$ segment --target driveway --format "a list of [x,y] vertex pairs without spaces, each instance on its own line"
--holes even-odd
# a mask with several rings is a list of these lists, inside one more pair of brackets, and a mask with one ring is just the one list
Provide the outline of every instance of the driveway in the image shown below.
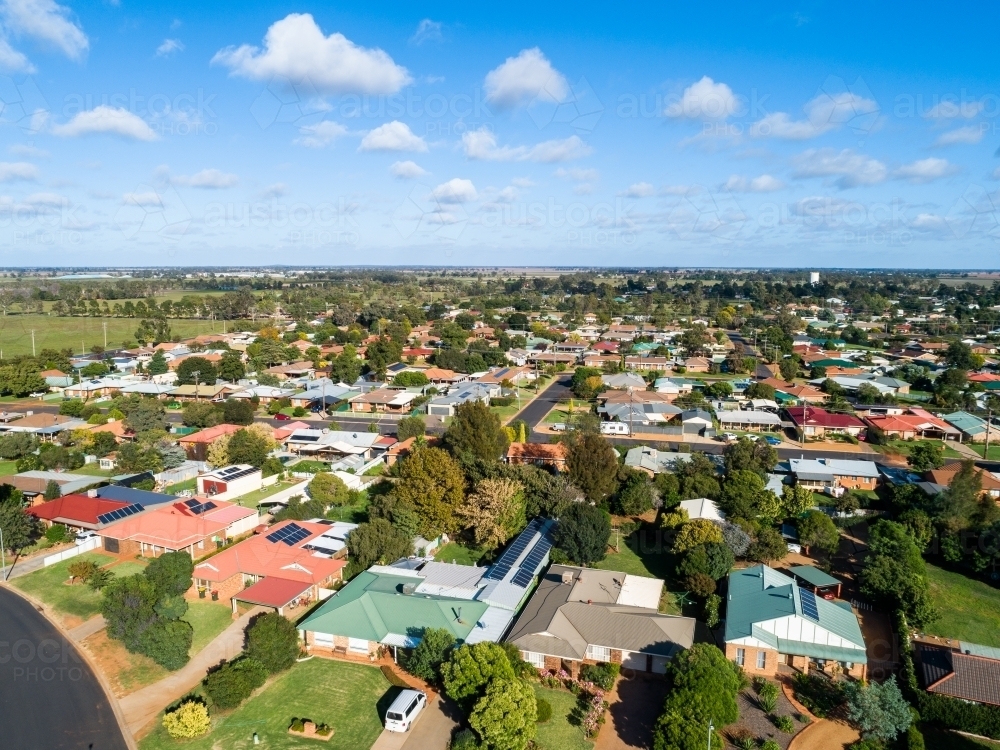
[[391,732],[384,730],[370,750],[447,750],[454,729],[458,726],[460,715],[456,706],[446,699],[439,697],[430,702],[418,718],[409,732],[405,733]]
[[5,587],[0,587],[0,707],[0,745],[12,748],[50,748],[54,750],[74,750],[86,747],[104,750],[125,750],[129,747],[118,724],[111,702],[90,666],[68,639],[27,601]]
[[546,443],[550,440],[548,435],[543,433],[535,433],[534,429],[557,403],[566,401],[572,396],[569,386],[572,377],[566,374],[558,377],[511,419],[511,423],[515,420],[522,420],[527,423],[529,430],[529,441]]
[[623,678],[619,680],[614,691],[606,697],[610,705],[608,719],[595,740],[594,750],[634,750],[638,748],[651,748],[653,744],[653,731],[655,723],[662,711],[667,691],[666,681],[660,678],[637,676],[629,679]]

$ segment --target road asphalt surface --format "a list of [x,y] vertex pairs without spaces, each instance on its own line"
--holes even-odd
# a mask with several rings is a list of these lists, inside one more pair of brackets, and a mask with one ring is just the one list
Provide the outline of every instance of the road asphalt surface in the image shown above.
[[101,684],[73,644],[28,602],[6,588],[0,587],[0,747],[22,750],[129,750],[110,703]]

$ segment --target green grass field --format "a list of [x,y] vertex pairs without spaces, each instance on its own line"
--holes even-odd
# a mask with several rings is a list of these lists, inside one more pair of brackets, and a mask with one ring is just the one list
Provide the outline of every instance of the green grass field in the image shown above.
[[552,718],[546,723],[537,725],[537,745],[544,750],[589,750],[594,747],[594,743],[587,740],[581,727],[570,722],[570,716],[577,702],[576,696],[566,690],[552,689],[535,685],[536,698],[546,700],[552,707]]
[[189,602],[189,609],[182,619],[188,621],[194,629],[194,635],[190,653],[192,657],[207,645],[232,623],[231,610],[227,605],[216,602],[202,601]]
[[[918,444],[924,443],[940,445],[942,441],[930,440],[917,440],[913,441],[893,440],[886,445],[882,446],[871,445],[876,450],[883,453],[897,453],[905,456],[909,456],[911,449]],[[945,444],[943,455],[946,459],[963,458],[966,456]]]
[[235,499],[235,501],[244,506],[256,509],[261,501],[293,486],[305,480],[296,480],[290,481],[279,481],[272,485],[261,489],[250,492]]
[[924,629],[928,634],[941,636],[994,647],[1000,647],[1000,590],[985,583],[935,566],[928,563],[926,567],[932,600],[940,612],[941,618]]
[[[31,330],[35,331],[34,337],[36,351],[46,348],[59,349],[67,348],[78,354],[83,350],[88,351],[94,345],[104,345],[104,323],[107,323],[107,348],[119,347],[126,340],[133,342],[140,320],[135,318],[60,317],[48,315],[0,315],[0,350],[7,356],[32,353],[32,341]],[[206,333],[223,332],[222,321],[178,319],[170,319],[169,324],[173,335],[185,337]]]
[[[212,730],[201,738],[179,742],[169,737],[158,720],[153,731],[139,743],[140,750],[170,750],[182,746],[190,750],[241,750],[253,747],[253,734],[258,734],[262,748],[311,748],[324,747],[330,750],[354,750],[371,747],[382,731],[381,716],[398,692],[398,688],[392,688],[378,669],[364,665],[315,658],[295,665],[239,708],[227,713],[218,712],[213,715]],[[307,718],[334,727],[334,736],[326,743],[291,736],[286,731],[293,718]]]
[[100,612],[100,593],[83,584],[67,585],[69,566],[75,561],[88,560],[104,565],[112,561],[113,557],[103,554],[89,552],[48,567],[43,568],[11,581],[15,587],[40,600],[59,614],[84,621]]
[[[1000,445],[998,445],[994,442],[991,442],[988,459],[996,461],[1000,461]],[[977,444],[969,443],[968,446],[974,451],[982,457],[985,451],[985,444]],[[991,441],[993,436],[991,434]]]
[[482,557],[483,551],[466,547],[455,542],[449,542],[435,552],[435,561],[449,563],[454,562],[458,564],[474,566],[478,560]]
[[17,461],[0,461],[0,476],[10,476],[17,473],[16,465]]

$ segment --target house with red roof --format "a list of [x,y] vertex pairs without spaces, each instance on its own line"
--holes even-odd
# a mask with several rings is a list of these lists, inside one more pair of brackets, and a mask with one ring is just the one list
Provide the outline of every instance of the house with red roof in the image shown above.
[[346,536],[357,525],[325,521],[321,523],[295,520],[289,520],[277,524],[195,565],[193,573],[193,586],[186,595],[190,598],[204,596],[206,592],[231,603],[235,613],[238,601],[272,607],[280,613],[291,603],[303,599],[314,601],[320,598],[320,589],[326,589],[342,578],[342,571],[346,564]]
[[189,460],[202,461],[207,460],[208,450],[211,444],[223,436],[230,435],[243,428],[239,425],[221,424],[182,437],[177,441],[185,451]]
[[185,550],[195,559],[205,556],[230,540],[251,532],[261,522],[257,509],[205,497],[194,497],[167,504],[151,510],[126,517],[98,530],[104,551],[124,557],[156,557],[166,552]]
[[98,530],[114,520],[109,517],[115,511],[128,507],[130,503],[78,494],[70,494],[33,506],[26,511],[37,519],[46,527],[61,523],[73,530]]
[[911,408],[908,412],[900,415],[872,415],[865,418],[867,424],[880,430],[888,437],[896,439],[911,440],[927,438],[945,440],[960,440],[962,435],[961,431],[939,418],[920,408]]
[[835,434],[850,435],[857,438],[862,438],[867,425],[855,416],[849,414],[830,412],[820,407],[812,406],[794,406],[786,407],[785,411],[789,418],[794,424],[800,438],[813,439],[823,439],[828,435]]

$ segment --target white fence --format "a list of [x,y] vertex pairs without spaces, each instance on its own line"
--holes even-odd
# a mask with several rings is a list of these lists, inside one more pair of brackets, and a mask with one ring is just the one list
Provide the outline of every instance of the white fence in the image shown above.
[[43,560],[43,566],[48,567],[55,564],[83,553],[100,547],[102,540],[98,537],[92,537],[82,544],[62,551],[46,557]]

